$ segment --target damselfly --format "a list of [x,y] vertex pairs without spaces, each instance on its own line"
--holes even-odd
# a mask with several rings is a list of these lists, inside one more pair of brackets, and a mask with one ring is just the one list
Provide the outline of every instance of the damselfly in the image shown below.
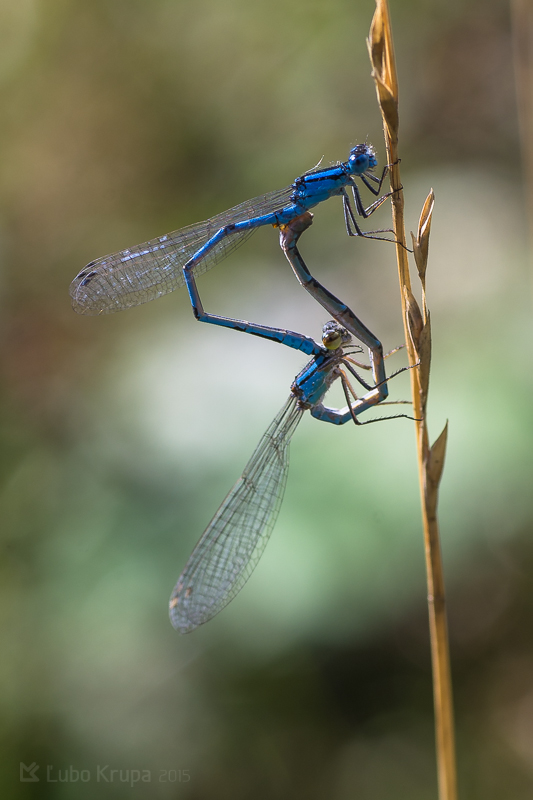
[[[71,283],[70,292],[74,308],[78,313],[93,315],[113,312],[144,303],[172,291],[185,283],[189,286],[188,276],[202,274],[241,244],[259,227],[269,225],[278,227],[287,224],[313,207],[335,195],[342,196],[346,228],[349,235],[376,238],[381,231],[363,232],[358,225],[357,216],[365,219],[379,207],[389,195],[379,196],[387,166],[379,179],[372,173],[377,161],[373,148],[365,143],[352,148],[348,161],[324,168],[318,167],[300,176],[289,187],[247,201],[212,218],[189,226],[134,247],[97,259],[86,266]],[[357,177],[378,199],[365,208],[356,181]],[[347,187],[351,188],[355,205],[354,209],[348,195]]]
[[[388,167],[379,178],[371,173],[378,163],[370,145],[362,144],[352,148],[348,161],[325,169],[317,168],[297,178],[290,187],[246,202],[211,219],[90,263],[73,280],[70,291],[75,311],[85,314],[109,313],[146,302],[186,284],[195,317],[201,321],[264,337],[303,351],[313,357],[291,386],[291,395],[263,437],[246,468],[202,536],[172,594],[170,605],[171,624],[182,632],[189,632],[219,612],[241,589],[257,563],[277,518],[287,477],[289,442],[302,415],[307,408],[316,419],[340,425],[352,419],[358,425],[360,413],[386,400],[388,391],[381,343],[345,304],[338,300],[311,275],[296,246],[301,233],[311,225],[313,216],[308,210],[336,194],[342,196],[347,234],[375,238],[380,231],[362,232],[355,215],[366,219],[390,195],[378,196]],[[299,282],[337,321],[325,325],[321,344],[299,333],[210,314],[203,310],[195,279],[243,242],[256,228],[270,224],[280,229],[280,244]],[[366,366],[352,359],[353,351],[345,350],[353,335],[368,348],[374,385],[368,384],[356,371],[353,365]],[[342,409],[325,407],[322,401],[334,380],[340,379],[348,405]],[[360,179],[378,199],[365,209],[355,179]],[[368,391],[359,399],[348,378],[347,371]],[[355,212],[346,189],[351,187],[355,204]]]

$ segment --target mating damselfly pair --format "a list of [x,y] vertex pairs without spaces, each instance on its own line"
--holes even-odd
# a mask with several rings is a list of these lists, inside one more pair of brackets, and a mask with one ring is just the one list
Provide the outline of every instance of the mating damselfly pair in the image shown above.
[[[252,199],[212,218],[89,263],[72,281],[70,292],[76,312],[95,315],[137,306],[186,284],[195,319],[275,341],[310,355],[311,359],[294,380],[288,400],[268,428],[242,474],[214,516],[194,550],[173,591],[170,602],[170,616],[173,626],[182,633],[191,631],[217,614],[243,587],[260,558],[278,516],[287,477],[289,441],[306,409],[315,419],[340,425],[350,420],[359,425],[358,415],[386,400],[388,393],[382,344],[348,307],[312,277],[296,245],[300,236],[312,224],[311,208],[337,194],[342,198],[347,234],[377,239],[382,231],[363,232],[356,219],[369,217],[390,195],[379,195],[388,167],[377,178],[372,171],[378,164],[372,146],[360,144],[351,149],[348,161],[324,168],[317,167],[297,178],[289,187]],[[195,279],[245,241],[258,228],[269,224],[280,229],[280,244],[300,284],[327,310],[334,320],[324,325],[321,343],[296,332],[210,314],[203,309]],[[340,380],[347,404],[343,409],[329,408],[322,401],[334,381]],[[369,367],[352,358],[363,349],[350,343],[353,337],[369,349]],[[366,208],[363,204],[356,177],[378,198]],[[356,395],[347,373],[367,390],[361,398]],[[373,384],[364,380],[355,367],[371,369]],[[352,189],[353,205],[347,193]]]

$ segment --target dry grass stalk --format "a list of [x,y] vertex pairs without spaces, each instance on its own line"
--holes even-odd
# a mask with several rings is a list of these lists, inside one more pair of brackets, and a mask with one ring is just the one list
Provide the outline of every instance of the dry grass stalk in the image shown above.
[[434,697],[439,796],[440,800],[457,800],[452,697],[444,584],[437,515],[438,488],[444,463],[447,433],[447,425],[430,448],[426,420],[426,408],[429,380],[431,349],[430,317],[426,302],[425,279],[434,196],[431,190],[423,207],[416,237],[412,234],[414,254],[422,289],[422,311],[412,292],[404,226],[404,202],[398,153],[398,88],[391,28],[387,0],[376,0],[376,9],[370,30],[368,45],[379,104],[382,112],[391,182],[393,226],[395,232],[402,310],[409,362],[414,368],[410,370],[414,414],[416,424],[418,461],[426,560]]

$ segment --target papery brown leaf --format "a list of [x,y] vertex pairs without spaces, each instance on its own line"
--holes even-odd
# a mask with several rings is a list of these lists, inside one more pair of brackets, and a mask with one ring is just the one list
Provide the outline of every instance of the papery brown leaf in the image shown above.
[[431,189],[424,203],[419,222],[418,231],[419,240],[420,239],[429,237],[429,233],[434,205],[435,197],[433,189]]
[[412,343],[419,360],[419,344],[420,336],[424,326],[424,322],[422,316],[417,300],[407,286],[403,287],[407,313],[408,328]]
[[390,87],[385,83],[374,73],[373,73],[378,99],[385,122],[387,126],[390,138],[397,143],[399,122],[398,104]]
[[431,447],[428,453],[427,460],[427,480],[432,486],[427,488],[437,489],[440,482],[444,465],[447,441],[448,421],[443,430]]
[[390,138],[395,142],[397,141],[399,120],[398,111],[398,97],[397,82],[394,67],[394,56],[392,44],[392,38],[387,4],[380,0],[376,0],[376,10],[373,17],[367,42],[370,57],[373,68],[372,75],[375,82],[378,99]]
[[427,263],[424,259],[418,240],[414,233],[411,231],[410,233],[412,241],[413,249],[413,253],[415,260],[420,280],[425,289],[425,274]]
[[417,350],[420,363],[419,375],[421,402],[422,408],[425,412],[428,392],[431,361],[431,327],[429,311],[426,317],[426,321],[421,332],[419,337]]
[[383,20],[383,16],[378,5],[373,16],[367,41],[367,45],[371,62],[377,75],[382,75],[385,44]]
[[427,266],[430,233],[433,209],[435,200],[432,188],[425,201],[420,217],[416,239],[411,232],[415,260],[421,282],[425,285],[425,277]]

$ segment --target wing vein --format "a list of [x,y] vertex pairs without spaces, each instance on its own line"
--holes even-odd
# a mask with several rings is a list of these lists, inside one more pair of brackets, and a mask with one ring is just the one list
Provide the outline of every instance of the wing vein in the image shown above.
[[172,594],[170,602],[170,616],[173,626],[182,633],[191,631],[211,618],[224,608],[242,588],[255,568],[265,548],[279,513],[288,474],[290,441],[303,413],[295,397],[291,396],[266,431],[239,479],[221,505],[196,546]]
[[[100,258],[86,266],[71,283],[70,292],[74,309],[79,314],[93,315],[118,311],[147,302],[172,291],[184,284],[182,267],[216,232],[227,225],[271,213],[283,208],[290,199],[293,190],[291,186],[247,201],[212,218],[183,228],[128,249]],[[242,244],[255,230],[251,229],[237,232],[220,241],[195,268],[194,275],[201,275]]]

